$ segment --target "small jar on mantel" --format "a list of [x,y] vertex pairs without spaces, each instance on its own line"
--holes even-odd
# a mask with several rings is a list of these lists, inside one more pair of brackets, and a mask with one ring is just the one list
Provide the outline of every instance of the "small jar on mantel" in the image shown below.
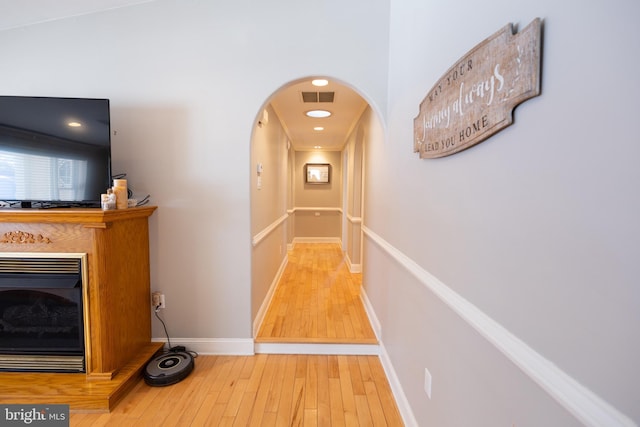
[[116,197],[114,193],[112,188],[108,188],[110,189],[107,189],[107,193],[101,195],[101,206],[103,210],[115,210],[116,208]]
[[115,179],[114,181],[113,192],[116,196],[116,209],[126,209],[128,206],[128,198],[127,179]]

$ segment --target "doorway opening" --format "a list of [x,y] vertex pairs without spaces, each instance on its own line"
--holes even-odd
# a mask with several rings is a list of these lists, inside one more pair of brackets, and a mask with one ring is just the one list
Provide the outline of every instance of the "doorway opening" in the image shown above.
[[[257,116],[251,143],[251,171],[252,303],[253,335],[257,343],[305,343],[378,344],[366,314],[360,292],[362,280],[362,229],[364,210],[366,147],[371,137],[382,138],[380,120],[364,97],[345,83],[324,76],[325,86],[315,86],[312,82],[320,77],[314,76],[288,83],[273,94],[265,103]],[[310,169],[322,174],[314,180],[307,180],[306,173]],[[306,113],[325,111],[325,118]]]

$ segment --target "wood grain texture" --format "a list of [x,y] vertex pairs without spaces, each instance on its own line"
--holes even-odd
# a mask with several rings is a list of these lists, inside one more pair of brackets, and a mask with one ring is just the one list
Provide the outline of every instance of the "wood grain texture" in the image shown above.
[[476,46],[452,66],[432,88],[420,105],[420,112],[414,120],[414,151],[420,153],[420,158],[429,159],[451,155],[475,145],[513,123],[513,109],[519,104],[540,94],[541,35],[542,21],[537,18],[518,33],[514,33],[514,26],[509,24]]
[[134,357],[115,374],[111,380],[89,380],[86,374],[78,373],[38,373],[0,372],[0,403],[7,404],[69,404],[72,411],[106,412],[113,408],[126,394],[129,390],[139,382],[141,369],[152,356],[162,347],[162,343],[150,343],[140,348]]
[[256,342],[271,343],[275,342],[298,343],[339,343],[376,344],[377,340],[360,299],[361,274],[350,273],[345,261],[340,245],[331,243],[314,243],[304,244],[298,243],[288,255],[288,264],[277,286],[271,303],[256,337]]
[[93,208],[70,208],[34,209],[14,209],[2,208],[0,211],[0,221],[6,223],[46,223],[63,224],[67,223],[76,224],[82,224],[89,227],[94,226],[99,226],[124,219],[143,218],[149,217],[158,207],[152,206],[145,206],[126,209],[116,210],[104,210]]
[[[261,354],[253,356],[203,356],[196,358],[195,368],[192,374],[180,383],[165,387],[150,387],[141,380],[110,414],[71,413],[70,425],[78,427],[89,426],[224,426],[402,426],[403,422],[393,399],[389,400],[391,391],[378,357],[374,356],[280,355]],[[330,369],[331,362],[337,364],[337,369]]]
[[[82,375],[82,380],[92,380],[96,388],[109,387],[108,383],[117,377],[120,370],[128,366],[132,360],[138,360],[139,368],[156,352],[147,353],[151,340],[148,217],[155,211],[155,206],[111,211],[95,209],[0,210],[0,235],[16,232],[45,236],[47,240],[37,239],[25,242],[5,241],[0,243],[0,251],[4,255],[67,253],[87,254],[88,282],[84,284],[85,302],[85,339],[86,375]],[[76,391],[71,390],[68,399],[74,399]],[[139,360],[140,353],[146,354],[147,360]],[[95,409],[94,403],[88,402],[88,409]],[[29,388],[27,384],[21,393],[28,393]],[[153,344],[153,348],[158,349],[159,345]],[[64,391],[60,398],[65,399]]]

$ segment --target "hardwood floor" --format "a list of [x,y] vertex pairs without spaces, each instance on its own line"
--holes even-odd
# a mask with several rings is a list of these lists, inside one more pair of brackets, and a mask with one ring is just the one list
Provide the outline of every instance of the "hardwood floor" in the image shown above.
[[[402,420],[378,356],[352,355],[257,354],[253,356],[201,356],[196,358],[194,372],[182,382],[166,387],[150,387],[142,381],[108,414],[71,414],[71,426],[346,426],[403,426]],[[298,244],[289,254],[289,261],[255,342],[310,343],[378,343],[360,300],[361,275],[348,272],[339,244]]]
[[201,356],[196,359],[194,372],[182,382],[166,387],[150,387],[141,381],[110,414],[71,414],[70,426],[310,426],[403,426],[378,356],[276,355],[261,354],[253,356]]
[[256,342],[287,342],[375,344],[377,340],[360,299],[361,274],[350,273],[339,244],[323,244],[319,243],[305,244],[298,243],[289,254],[288,263],[275,292],[265,318],[256,338]]
[[150,343],[142,347],[144,348],[110,380],[88,380],[85,373],[39,373],[17,372],[0,372],[0,404],[68,404],[71,410],[105,412],[115,407],[140,380],[142,371],[151,357],[162,348],[162,343]]

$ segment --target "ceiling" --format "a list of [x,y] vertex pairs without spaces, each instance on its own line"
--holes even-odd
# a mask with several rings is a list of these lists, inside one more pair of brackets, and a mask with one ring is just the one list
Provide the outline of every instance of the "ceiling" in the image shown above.
[[149,2],[153,0],[57,0],[53,1],[49,0],[0,0],[0,30],[4,30],[17,27],[39,23],[74,16],[87,14],[136,4]]
[[[329,85],[322,87],[316,87],[311,84],[311,77],[307,80],[292,84],[278,91],[271,99],[271,104],[283,125],[295,150],[309,150],[320,149],[324,151],[338,150],[342,149],[351,130],[368,104],[364,99],[353,90],[342,84],[329,80]],[[306,111],[320,109],[330,111],[332,115],[326,118],[312,118],[305,116]],[[318,94],[319,101],[304,102],[303,93],[310,95]],[[322,102],[322,97],[327,94],[333,94],[333,102]],[[317,126],[324,127],[322,131],[313,130]]]
[[[312,86],[310,78],[307,80],[295,82],[280,90],[272,96],[270,102],[283,125],[295,150],[312,150],[322,146],[321,150],[341,150],[349,133],[367,105],[366,101],[349,87],[331,80],[327,86],[321,87]],[[153,0],[11,0],[0,0],[0,30],[18,27],[132,5],[149,2]],[[302,92],[334,92],[333,102],[304,102]],[[325,109],[332,112],[331,117],[322,119],[312,119],[303,114],[311,109]],[[316,126],[324,126],[324,131],[313,131]]]

